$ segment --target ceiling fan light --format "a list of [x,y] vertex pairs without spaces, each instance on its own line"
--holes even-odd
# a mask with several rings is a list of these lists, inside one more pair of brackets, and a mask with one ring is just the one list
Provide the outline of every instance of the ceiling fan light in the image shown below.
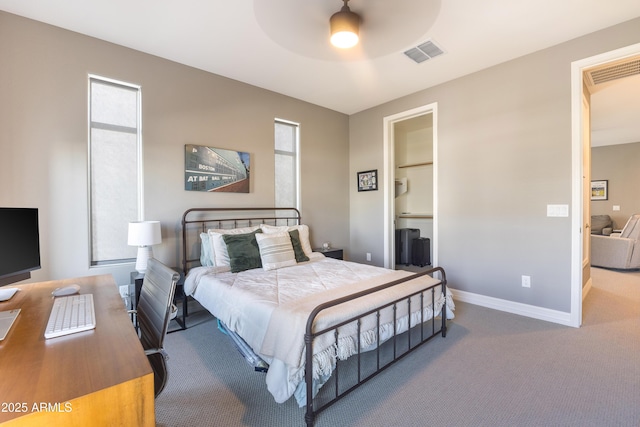
[[330,20],[331,36],[331,43],[338,48],[350,48],[356,45],[359,40],[359,29],[360,17],[355,13],[350,11],[349,7],[345,5],[340,11],[331,16]]
[[352,32],[344,31],[334,33],[331,37],[331,43],[336,47],[344,49],[350,48],[356,45],[359,39],[358,34]]

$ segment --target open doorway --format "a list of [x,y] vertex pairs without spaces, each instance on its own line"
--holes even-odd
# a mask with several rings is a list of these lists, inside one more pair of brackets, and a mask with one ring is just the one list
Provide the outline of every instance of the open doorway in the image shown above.
[[[603,186],[606,191],[603,195],[591,198],[591,230],[592,236],[591,257],[594,268],[589,272],[593,275],[592,286],[604,289],[612,285],[606,281],[596,282],[597,278],[610,277],[604,272],[595,271],[595,267],[619,269],[619,278],[633,273],[628,270],[640,268],[636,259],[631,256],[636,251],[627,245],[628,241],[618,237],[631,217],[640,212],[640,201],[637,196],[637,188],[640,181],[640,169],[637,165],[640,158],[640,84],[640,55],[626,58],[590,68],[585,71],[585,85],[591,96],[591,169],[592,181]],[[583,291],[584,301],[590,288]],[[624,237],[632,237],[626,233]]]
[[589,244],[585,244],[590,234],[590,201],[589,193],[585,191],[586,181],[591,179],[591,165],[589,155],[591,149],[590,128],[591,115],[585,113],[585,108],[590,109],[590,94],[585,81],[586,72],[638,56],[640,56],[640,43],[572,63],[572,194],[572,235],[571,302],[570,325],[578,327],[582,324],[582,299],[590,287]]
[[592,180],[605,185],[607,190],[603,197],[594,197],[591,201],[591,214],[601,221],[599,227],[606,227],[604,232],[592,224],[591,231],[596,234],[606,234],[615,230],[621,230],[632,215],[640,212],[640,201],[637,196],[637,184],[640,179],[640,168],[637,167],[640,148],[640,85],[640,55],[587,69],[585,73],[586,88],[591,96],[591,170]]
[[[385,226],[384,239],[384,260],[386,268],[396,268],[396,264],[403,269],[413,270],[437,264],[438,219],[437,210],[437,104],[433,103],[384,118],[384,222]],[[423,253],[428,250],[428,257],[423,257],[421,262],[405,251],[413,249],[413,240],[417,235],[411,234],[411,241],[401,243],[398,239],[397,229],[417,231]],[[402,253],[399,244],[405,249]]]

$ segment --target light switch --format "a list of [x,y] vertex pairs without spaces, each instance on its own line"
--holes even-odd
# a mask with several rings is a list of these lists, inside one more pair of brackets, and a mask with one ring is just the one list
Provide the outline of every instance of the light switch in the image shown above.
[[547,205],[547,217],[568,217],[569,215],[569,206],[567,205]]
[[618,205],[613,205],[613,211],[620,211],[620,206]]

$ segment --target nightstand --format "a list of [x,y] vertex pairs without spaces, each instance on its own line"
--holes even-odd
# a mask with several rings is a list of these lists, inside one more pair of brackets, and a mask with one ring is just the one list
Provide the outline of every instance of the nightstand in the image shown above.
[[313,249],[314,252],[319,252],[326,256],[327,257],[336,259],[343,260],[343,249],[332,248],[328,249],[320,248],[316,248],[318,249]]

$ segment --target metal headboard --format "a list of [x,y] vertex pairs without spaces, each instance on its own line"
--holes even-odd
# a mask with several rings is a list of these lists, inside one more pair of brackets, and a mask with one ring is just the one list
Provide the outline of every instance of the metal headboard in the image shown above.
[[[301,216],[299,210],[295,208],[261,207],[246,208],[192,208],[185,211],[182,218],[182,267],[185,274],[194,263],[200,263],[200,253],[199,246],[200,238],[199,234],[213,228],[218,229],[229,229],[262,224],[277,225],[301,225]],[[198,257],[194,257],[193,253],[197,253]],[[193,250],[195,244],[198,250]]]

